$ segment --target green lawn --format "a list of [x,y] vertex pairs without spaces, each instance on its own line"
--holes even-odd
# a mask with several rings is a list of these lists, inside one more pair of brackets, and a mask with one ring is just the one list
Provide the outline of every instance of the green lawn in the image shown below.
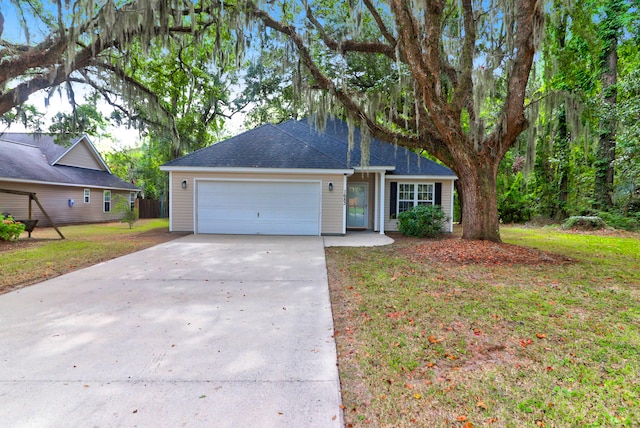
[[178,237],[180,235],[171,235],[168,231],[168,222],[165,218],[164,219],[140,220],[130,229],[128,224],[119,222],[98,224],[65,226],[60,228],[66,239],[60,239],[53,228],[36,228],[30,239],[25,232],[18,242],[0,242],[0,256],[2,260],[0,267],[0,292],[41,281],[52,277],[129,253]]
[[569,256],[575,262],[562,264],[507,265],[453,264],[407,257],[421,241],[405,240],[386,248],[333,248],[327,249],[346,422],[354,426],[522,426],[640,426],[640,239],[565,233],[550,229],[530,229],[511,227],[501,230],[505,242]]

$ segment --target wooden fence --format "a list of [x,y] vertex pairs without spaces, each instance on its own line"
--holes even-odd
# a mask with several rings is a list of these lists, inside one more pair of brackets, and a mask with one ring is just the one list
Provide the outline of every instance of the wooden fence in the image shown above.
[[139,218],[159,218],[164,217],[162,210],[161,201],[157,200],[147,199],[138,199]]

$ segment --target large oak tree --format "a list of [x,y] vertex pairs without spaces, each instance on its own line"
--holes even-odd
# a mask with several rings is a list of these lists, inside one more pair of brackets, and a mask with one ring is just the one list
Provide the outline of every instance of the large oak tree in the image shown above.
[[[297,58],[296,62],[285,60],[292,55],[283,55],[282,66],[294,69],[295,93],[322,117],[327,113],[346,112],[349,124],[361,126],[365,136],[372,135],[411,148],[426,150],[456,172],[463,209],[464,238],[500,241],[496,188],[498,164],[528,124],[525,114],[526,90],[542,22],[542,2],[531,0],[468,0],[382,1],[370,0],[262,1],[240,0],[224,3],[213,0],[193,3],[185,0],[135,0],[128,2],[77,0],[73,3],[56,0],[54,12],[46,19],[52,34],[35,45],[14,45],[3,40],[0,53],[0,115],[25,102],[31,93],[77,79],[90,82],[106,81],[127,99],[146,98],[143,105],[160,120],[172,117],[161,97],[126,69],[132,44],[140,45],[142,56],[155,39],[166,40],[175,33],[201,34],[202,29],[216,26],[215,37],[232,36],[237,42],[233,58],[260,48],[254,42],[281,37],[283,49]],[[218,41],[208,45],[216,58],[228,58],[230,53]],[[68,4],[73,13],[66,15],[61,12]]]
[[[311,0],[299,2],[246,2],[249,16],[261,23],[263,37],[283,36],[302,64],[297,91],[319,113],[343,111],[350,123],[359,126],[371,135],[411,148],[426,150],[457,173],[462,206],[463,238],[500,241],[497,207],[496,180],[499,163],[520,134],[529,124],[525,114],[527,85],[543,20],[542,2],[531,0],[450,1],[444,0],[410,1],[401,0],[379,1],[372,0],[352,1]],[[387,63],[386,71],[367,85],[361,85],[353,63],[364,64],[368,57],[373,64]]]

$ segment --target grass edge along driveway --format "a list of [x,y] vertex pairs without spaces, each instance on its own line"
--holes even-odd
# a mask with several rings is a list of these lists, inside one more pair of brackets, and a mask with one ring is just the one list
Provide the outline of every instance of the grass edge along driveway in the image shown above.
[[130,230],[128,223],[118,222],[64,226],[60,228],[66,239],[60,239],[52,228],[36,228],[32,234],[32,238],[28,238],[25,232],[17,242],[8,242],[0,241],[0,294],[108,260],[183,236],[182,234],[168,233],[168,219],[144,219],[136,222]]
[[[499,427],[640,426],[640,239],[636,238],[569,233],[556,230],[509,227],[502,230],[504,242],[566,256],[572,261],[546,264],[547,254],[531,250],[533,260],[505,264],[517,246],[477,243],[477,255],[460,253],[457,257],[435,259],[437,240],[400,239],[386,248],[328,248],[327,255],[346,426],[441,427],[495,426]],[[460,240],[453,237],[447,247],[456,248]],[[465,242],[464,252],[474,252]]]

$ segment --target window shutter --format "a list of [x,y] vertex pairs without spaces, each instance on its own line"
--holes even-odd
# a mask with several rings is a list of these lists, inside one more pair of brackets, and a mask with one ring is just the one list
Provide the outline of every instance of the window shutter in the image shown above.
[[389,205],[390,218],[395,218],[396,214],[397,198],[397,182],[390,182],[390,207]]
[[436,182],[435,185],[435,192],[434,201],[435,205],[442,205],[442,183],[440,182]]

